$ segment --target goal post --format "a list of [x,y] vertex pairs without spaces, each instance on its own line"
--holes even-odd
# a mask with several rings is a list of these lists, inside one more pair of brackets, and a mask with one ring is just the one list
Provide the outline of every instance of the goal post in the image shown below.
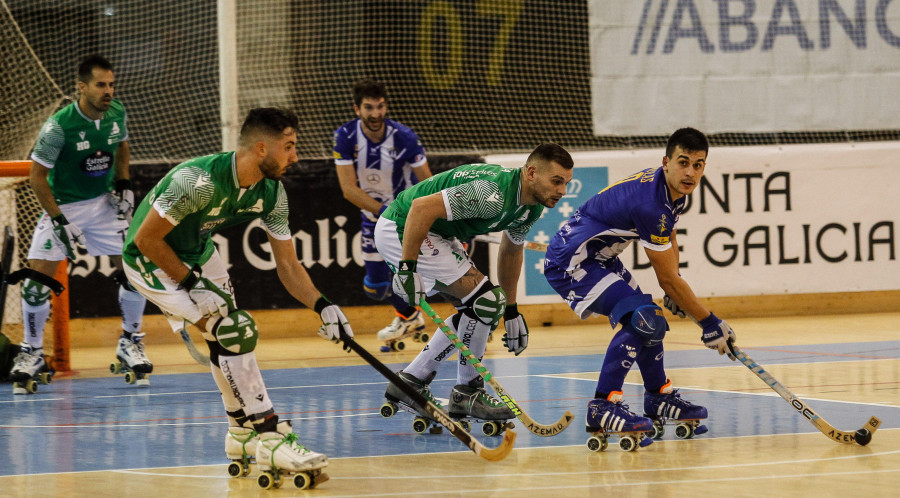
[[[14,271],[27,266],[27,255],[35,225],[43,211],[38,202],[29,183],[30,161],[0,161],[0,229],[9,226],[14,234],[14,249],[10,269]],[[51,317],[44,335],[44,350],[49,357],[53,368],[58,371],[67,371],[71,369],[69,335],[69,309],[68,288],[58,296],[51,292]],[[14,343],[22,343],[24,338],[24,326],[21,305],[21,282],[7,288],[4,305],[6,310],[3,315],[2,332]],[[68,284],[66,261],[61,261],[54,278],[67,288]]]

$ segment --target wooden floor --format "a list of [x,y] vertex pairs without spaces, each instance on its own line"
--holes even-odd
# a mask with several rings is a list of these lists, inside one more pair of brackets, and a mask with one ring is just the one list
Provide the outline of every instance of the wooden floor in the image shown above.
[[[396,437],[405,454],[383,454],[366,447],[360,457],[331,457],[328,472],[331,479],[314,490],[300,492],[288,484],[279,490],[260,491],[253,478],[231,479],[224,474],[225,458],[214,464],[69,472],[0,474],[0,496],[267,496],[301,494],[325,496],[552,496],[616,495],[621,496],[893,496],[900,487],[900,312],[841,316],[730,319],[743,349],[831,423],[844,431],[861,427],[871,414],[879,413],[884,423],[869,446],[838,444],[825,437],[766,386],[753,373],[701,348],[697,326],[685,321],[675,321],[666,340],[667,358],[683,354],[702,359],[702,364],[668,367],[675,384],[693,392],[756,396],[735,417],[733,431],[721,417],[714,431],[687,441],[669,436],[635,452],[624,452],[616,446],[594,454],[583,444],[584,405],[591,396],[610,332],[599,320],[586,325],[533,328],[528,351],[513,361],[496,340],[490,344],[485,359],[523,366],[526,370],[495,369],[499,381],[528,377],[533,364],[564,365],[588,355],[597,355],[592,367],[579,372],[564,368],[555,376],[579,380],[580,396],[555,398],[552,403],[570,404],[577,419],[565,433],[580,432],[579,443],[552,443],[556,438],[539,438],[519,429],[514,453],[499,463],[489,463],[455,447],[435,452],[434,440],[452,439],[449,435]],[[313,336],[266,341],[264,323],[258,357],[264,371],[364,365],[363,360]],[[205,368],[193,363],[180,343],[157,344],[148,336],[148,353],[156,365],[152,383],[164,376],[207,372]],[[63,379],[76,383],[107,377],[112,345],[72,350],[73,372]],[[11,462],[21,452],[41,450],[12,447],[19,424],[4,426],[22,398],[0,397],[0,458]],[[403,365],[418,352],[414,345],[408,353],[376,353],[384,362]],[[372,352],[379,350],[373,334],[360,331],[359,342]],[[628,375],[627,385],[640,386],[637,370]],[[430,438],[425,452],[417,450],[416,438]],[[708,404],[711,415],[735,407]],[[772,419],[789,428],[773,432],[768,425]],[[540,404],[521,394],[524,408]],[[630,400],[633,410],[639,411],[640,397]],[[364,448],[366,432],[354,436]],[[381,421],[403,427],[408,421]],[[768,365],[759,358],[766,355],[774,360]],[[753,400],[766,399],[757,410]]]

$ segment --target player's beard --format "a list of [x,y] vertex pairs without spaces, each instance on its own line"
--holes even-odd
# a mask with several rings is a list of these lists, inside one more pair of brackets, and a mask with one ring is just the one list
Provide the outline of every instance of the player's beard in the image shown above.
[[273,180],[280,180],[287,168],[281,168],[275,160],[269,157],[267,157],[262,160],[259,167],[265,178]]

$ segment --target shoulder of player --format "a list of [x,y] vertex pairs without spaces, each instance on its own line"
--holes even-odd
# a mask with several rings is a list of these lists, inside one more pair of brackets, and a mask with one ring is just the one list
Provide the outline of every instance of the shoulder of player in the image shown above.
[[346,122],[342,124],[335,129],[334,134],[335,138],[342,136],[347,136],[351,134],[356,131],[357,123],[359,122],[359,118],[357,118]]
[[417,137],[417,135],[413,129],[397,121],[389,119],[385,119],[385,123],[389,129],[393,129],[395,133],[402,136],[406,136]]

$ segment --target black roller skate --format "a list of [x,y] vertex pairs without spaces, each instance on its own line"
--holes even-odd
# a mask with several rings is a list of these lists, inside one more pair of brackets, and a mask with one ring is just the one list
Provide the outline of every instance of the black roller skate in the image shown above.
[[510,420],[514,419],[515,415],[506,404],[487,394],[484,388],[484,379],[478,377],[467,384],[456,385],[450,393],[449,413],[450,417],[458,421],[466,431],[470,431],[470,420],[483,423],[482,430],[485,435],[490,436],[499,435],[507,429],[513,428],[514,424]]
[[[387,402],[383,404],[380,410],[381,417],[390,418],[401,408],[416,415],[413,424],[413,430],[417,433],[423,433],[427,430],[432,434],[441,434],[444,428],[435,420],[430,417],[425,409],[412,401],[400,388],[391,383],[387,387],[385,395]],[[430,402],[443,410],[443,406],[437,399],[433,397],[428,385],[437,373],[433,372],[426,380],[420,380],[411,374],[399,370],[398,375],[402,380],[415,389]]]

